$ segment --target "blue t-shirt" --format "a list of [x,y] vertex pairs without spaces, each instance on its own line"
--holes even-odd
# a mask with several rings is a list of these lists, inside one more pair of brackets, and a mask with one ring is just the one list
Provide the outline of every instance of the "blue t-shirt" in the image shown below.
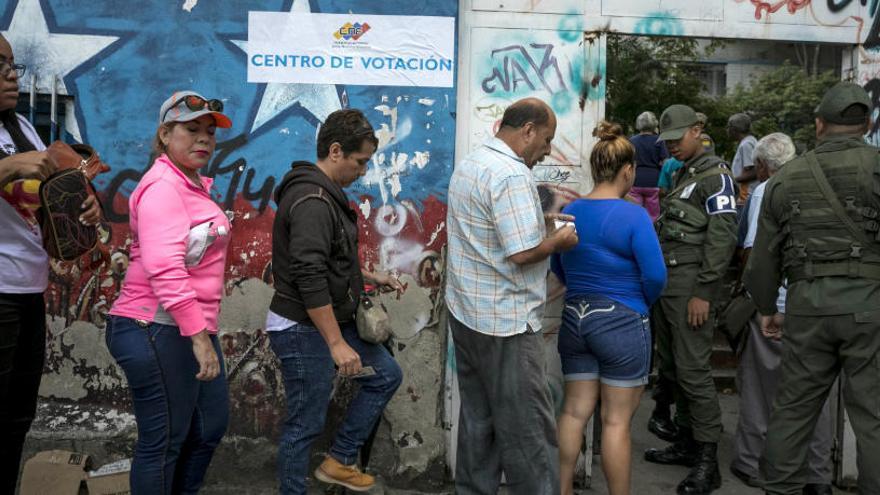
[[629,140],[635,148],[636,174],[634,187],[657,187],[658,180],[663,162],[669,155],[667,148],[664,141],[660,140],[656,134],[638,134],[630,137]]
[[666,283],[666,269],[659,243],[651,219],[644,208],[621,199],[579,199],[567,206],[562,212],[574,216],[579,242],[573,249],[553,256],[551,262],[552,271],[567,285],[566,297],[591,294],[603,295],[629,307],[640,314],[646,314],[649,308],[659,297]]

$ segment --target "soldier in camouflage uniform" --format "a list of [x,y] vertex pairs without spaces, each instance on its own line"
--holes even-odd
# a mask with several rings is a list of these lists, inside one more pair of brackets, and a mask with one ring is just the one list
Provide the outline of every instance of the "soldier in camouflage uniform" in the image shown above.
[[691,466],[692,470],[678,486],[678,494],[707,494],[720,486],[721,478],[717,462],[717,446],[721,432],[721,412],[711,370],[714,324],[713,314],[721,291],[722,279],[735,249],[737,221],[735,184],[729,168],[721,159],[704,149],[701,139],[702,128],[693,109],[683,105],[672,105],[660,118],[661,139],[665,140],[672,156],[684,162],[673,188],[663,201],[663,213],[658,220],[658,232],[668,271],[668,284],[652,311],[657,337],[657,359],[662,375],[675,378],[676,423],[680,432],[676,441],[666,449],[649,449],[644,457],[650,462]]
[[[768,494],[801,494],[807,480],[805,466],[808,445],[823,404],[836,377],[842,369],[845,376],[845,402],[857,439],[859,490],[861,494],[880,494],[880,307],[880,150],[865,143],[863,137],[870,125],[871,100],[862,88],[852,83],[838,83],[825,94],[816,112],[817,148],[791,162],[767,183],[755,242],[744,280],[762,316],[762,333],[784,338],[781,378],[768,429],[762,469]],[[774,302],[783,279],[788,280],[784,330]]]

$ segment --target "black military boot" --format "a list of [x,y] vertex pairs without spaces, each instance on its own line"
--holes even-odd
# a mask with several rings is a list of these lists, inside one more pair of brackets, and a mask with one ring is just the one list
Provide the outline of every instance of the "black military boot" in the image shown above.
[[833,491],[830,484],[811,484],[806,485],[803,490],[803,495],[832,495]]
[[698,459],[698,450],[690,429],[681,428],[679,438],[671,445],[663,449],[652,448],[645,451],[644,457],[646,461],[658,464],[673,465],[681,465],[689,467],[694,466]]
[[717,443],[713,443],[695,442],[698,447],[698,461],[693,467],[688,475],[678,486],[677,491],[678,495],[707,495],[721,486],[721,477],[717,460]]
[[679,429],[672,419],[668,404],[662,404],[658,402],[648,422],[648,430],[660,439],[669,442],[676,442],[679,438],[680,433]]

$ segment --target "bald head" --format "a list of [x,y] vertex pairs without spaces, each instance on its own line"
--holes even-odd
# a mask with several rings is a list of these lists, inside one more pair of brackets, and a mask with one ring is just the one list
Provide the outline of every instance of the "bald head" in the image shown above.
[[553,113],[549,106],[542,101],[536,98],[525,98],[515,102],[505,110],[500,126],[501,128],[508,127],[516,129],[521,127],[530,122],[537,126],[543,126],[547,125],[551,118]]
[[537,98],[525,98],[514,103],[505,110],[496,137],[506,143],[522,160],[528,167],[532,167],[550,153],[552,140],[555,135],[556,125],[556,119],[553,112],[547,104]]

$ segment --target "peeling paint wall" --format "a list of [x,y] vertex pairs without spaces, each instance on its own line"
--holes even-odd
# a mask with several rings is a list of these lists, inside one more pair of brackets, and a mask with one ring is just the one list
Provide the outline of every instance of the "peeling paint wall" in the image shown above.
[[[350,0],[274,0],[208,2],[192,0],[130,2],[126,1],[0,0],[0,28],[12,44],[17,61],[28,65],[28,76],[20,81],[23,94],[35,87],[38,93],[69,95],[63,138],[92,144],[113,170],[97,179],[107,218],[103,234],[112,249],[112,264],[98,273],[84,271],[74,264],[54,263],[47,299],[50,316],[47,363],[41,391],[43,417],[34,438],[71,435],[66,428],[52,432],[62,415],[76,411],[78,420],[64,423],[72,428],[98,428],[102,421],[130,422],[130,400],[123,375],[104,345],[104,319],[120,288],[129,259],[128,197],[147,167],[160,104],[175,90],[192,88],[209,97],[222,99],[234,126],[229,130],[219,130],[216,154],[202,173],[214,178],[214,199],[234,216],[220,321],[222,348],[225,355],[233,409],[228,438],[276,442],[284,409],[282,379],[263,328],[271,295],[271,228],[275,212],[271,194],[293,160],[314,160],[317,128],[330,112],[343,107],[361,108],[378,131],[381,143],[365,177],[348,191],[360,216],[360,256],[368,269],[395,271],[408,288],[403,296],[384,295],[395,334],[394,353],[404,369],[405,381],[386,412],[376,445],[389,446],[374,460],[388,478],[401,481],[443,479],[442,379],[446,333],[440,309],[445,243],[446,190],[453,166],[456,89],[341,85],[247,84],[246,77],[247,16],[249,10],[457,17],[456,0],[361,2]],[[354,387],[339,382],[331,409],[330,428],[337,423]],[[316,457],[327,446],[316,445]]]

